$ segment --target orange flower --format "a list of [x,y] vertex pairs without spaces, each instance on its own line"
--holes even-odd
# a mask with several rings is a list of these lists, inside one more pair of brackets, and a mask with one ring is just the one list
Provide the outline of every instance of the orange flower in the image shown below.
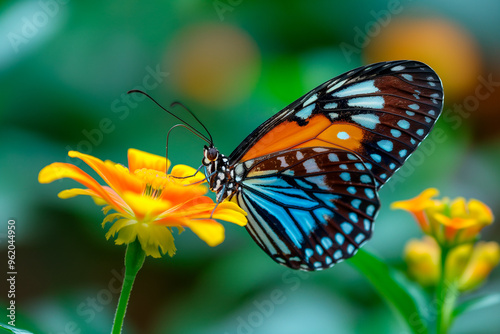
[[[210,246],[216,246],[224,240],[224,227],[213,219],[220,219],[242,226],[246,225],[246,213],[233,202],[223,202],[216,205],[206,194],[207,188],[200,184],[204,176],[190,167],[182,165],[174,166],[170,174],[165,174],[171,164],[165,158],[134,149],[128,149],[128,168],[110,161],[102,161],[94,157],[74,151],[68,152],[69,156],[81,159],[88,165],[106,182],[107,186],[103,186],[78,167],[67,163],[54,163],[42,169],[39,174],[39,183],[49,183],[62,178],[71,178],[88,188],[86,189],[69,189],[59,193],[59,198],[68,198],[80,195],[90,195],[98,205],[106,205],[103,209],[105,216],[103,226],[107,223],[113,223],[106,235],[107,238],[117,235],[115,244],[128,244],[138,239],[145,253],[153,257],[159,257],[163,254],[174,255],[176,250],[172,233],[173,226],[183,232],[183,227],[188,227]],[[195,176],[182,179],[177,177]],[[117,212],[108,214],[111,209]]]
[[439,194],[438,189],[431,188],[426,190],[413,199],[396,202],[390,206],[394,209],[402,209],[408,211],[413,215],[420,226],[423,232],[434,237],[441,246],[450,247],[474,241],[482,229],[493,222],[493,216],[488,206],[478,200],[470,199],[467,203],[464,198],[460,197],[452,201],[446,197],[441,200],[431,199]]
[[432,197],[438,196],[439,192],[436,188],[429,188],[424,191],[419,195],[415,198],[403,201],[394,202],[391,206],[392,209],[402,209],[407,211],[411,213],[414,217],[417,222],[424,233],[430,234],[431,228],[429,222],[425,213],[425,209],[433,206],[434,204]]

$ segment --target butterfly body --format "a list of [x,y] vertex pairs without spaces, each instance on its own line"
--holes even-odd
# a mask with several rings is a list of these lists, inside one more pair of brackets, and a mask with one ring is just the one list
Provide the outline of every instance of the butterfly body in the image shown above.
[[258,245],[275,261],[294,269],[321,270],[352,256],[371,236],[374,220],[380,206],[377,191],[404,162],[427,135],[441,112],[443,95],[440,79],[426,64],[413,61],[394,61],[365,66],[339,76],[321,85],[270,118],[249,135],[227,158],[211,145],[205,148],[203,161],[211,190],[217,193],[217,201],[235,199],[248,214],[247,229]]

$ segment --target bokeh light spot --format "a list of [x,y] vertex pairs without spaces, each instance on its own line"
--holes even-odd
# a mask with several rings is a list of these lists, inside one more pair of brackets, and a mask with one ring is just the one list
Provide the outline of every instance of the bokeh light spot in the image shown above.
[[167,50],[168,67],[171,71],[173,84],[176,90],[184,96],[212,107],[229,107],[237,104],[250,95],[260,75],[260,53],[256,44],[248,34],[233,26],[218,24],[205,24],[187,28],[179,32]]
[[446,97],[450,102],[459,100],[471,92],[477,83],[477,74],[481,72],[481,57],[478,47],[473,39],[466,30],[456,24],[440,18],[401,18],[393,21],[377,36],[372,41],[365,50],[366,63],[400,59],[409,59],[418,60],[428,64],[439,74],[442,79]]

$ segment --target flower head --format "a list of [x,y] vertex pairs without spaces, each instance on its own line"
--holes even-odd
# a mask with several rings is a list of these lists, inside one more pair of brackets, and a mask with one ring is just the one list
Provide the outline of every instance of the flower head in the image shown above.
[[224,239],[224,227],[213,219],[220,219],[243,226],[246,224],[246,213],[233,202],[214,203],[206,194],[207,188],[201,184],[205,177],[190,167],[182,165],[174,166],[170,174],[166,173],[171,163],[163,157],[130,148],[128,154],[128,168],[110,161],[102,161],[94,157],[74,151],[68,153],[70,157],[79,158],[92,168],[106,182],[106,186],[101,185],[92,177],[76,166],[66,163],[54,163],[42,169],[39,174],[39,183],[49,183],[62,178],[71,178],[85,186],[86,190],[78,188],[61,191],[58,196],[63,199],[81,195],[91,196],[97,205],[105,205],[103,210],[106,215],[102,224],[113,223],[105,237],[116,236],[115,244],[128,244],[138,239],[146,255],[157,257],[168,253],[171,257],[176,251],[171,228],[175,227],[182,231],[184,227],[188,227],[210,246],[219,245]]
[[488,206],[477,200],[471,198],[468,202],[462,197],[451,200],[446,197],[440,200],[432,198],[439,194],[438,189],[431,188],[426,190],[416,197],[412,199],[393,203],[391,207],[394,209],[402,209],[411,213],[414,217],[424,233],[433,236],[440,245],[447,247],[452,247],[476,240],[479,233],[483,228],[493,222],[493,216]]
[[[495,266],[499,265],[500,259],[500,246],[495,242],[479,242],[475,245],[469,243],[458,246],[454,248],[449,252],[444,269],[444,274],[447,282],[455,282],[459,290],[464,291],[469,291],[474,289],[481,285],[486,279]],[[407,264],[409,276],[423,286],[437,286],[441,273],[441,268],[440,261],[441,249],[436,241],[432,238],[428,236],[424,236],[421,240],[415,239],[408,242],[405,248],[405,252],[404,257]]]

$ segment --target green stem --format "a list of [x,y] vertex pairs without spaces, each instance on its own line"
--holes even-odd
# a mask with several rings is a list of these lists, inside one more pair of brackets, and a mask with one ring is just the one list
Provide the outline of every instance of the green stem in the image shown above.
[[447,334],[451,325],[453,312],[458,293],[456,282],[446,280],[446,261],[451,250],[451,248],[443,247],[441,251],[441,273],[439,282],[436,290],[437,326],[437,334]]
[[111,334],[121,334],[123,323],[128,303],[135,278],[138,272],[141,268],[145,259],[145,254],[138,240],[128,244],[125,256],[125,275],[119,299]]

